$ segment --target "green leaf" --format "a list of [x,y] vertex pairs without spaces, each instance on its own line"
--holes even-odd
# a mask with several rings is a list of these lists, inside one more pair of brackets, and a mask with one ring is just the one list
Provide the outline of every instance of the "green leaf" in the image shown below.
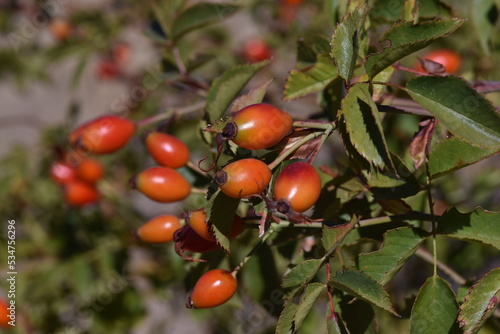
[[[395,71],[396,70],[392,67],[388,67],[376,75],[373,80],[375,82],[382,82],[386,83],[390,82],[391,79]],[[373,87],[373,92],[372,97],[374,101],[381,101],[386,93],[388,89],[388,85],[384,84],[374,84]]]
[[394,169],[387,146],[378,114],[377,108],[371,97],[368,84],[364,83],[356,83],[348,90],[347,94],[342,101],[342,106],[339,114],[345,122],[345,128],[352,144],[359,154],[372,164],[380,168],[388,167]]
[[220,4],[203,2],[194,5],[188,8],[175,18],[172,24],[171,33],[173,39],[177,39],[183,35],[195,29],[197,29],[213,23],[219,22],[223,20],[228,16],[234,13],[238,8],[237,6],[226,4]]
[[394,25],[381,37],[381,41],[389,41],[390,45],[377,53],[369,55],[365,65],[366,70],[368,75],[372,78],[382,70],[408,55],[421,49],[429,45],[435,40],[446,36],[450,34],[463,24],[464,20],[452,18],[454,19],[439,19],[422,22],[418,24],[413,24],[413,22],[401,22]]
[[300,38],[297,42],[297,60],[298,66],[303,64],[307,66],[314,64],[317,60],[317,56],[322,53],[327,54],[329,53],[331,49],[330,42],[325,36],[321,35],[312,35],[305,38]]
[[224,72],[221,76],[214,80],[208,93],[207,100],[206,110],[210,123],[222,117],[232,101],[248,82],[261,68],[269,63],[269,60],[249,65],[237,65],[230,68]]
[[418,181],[414,175],[402,161],[398,157],[393,155],[393,160],[395,163],[396,171],[390,170],[378,170],[372,166],[369,170],[363,172],[367,181],[368,187],[373,194],[378,199],[394,199],[405,198],[414,195],[420,191],[420,187]]
[[291,289],[291,293],[285,293],[285,297],[293,296],[296,291],[305,285],[315,276],[317,272],[320,268],[324,261],[324,257],[320,259],[311,259],[301,262],[296,266],[291,269],[286,275],[285,273],[282,283],[282,288],[287,289]]
[[321,91],[332,81],[336,78],[338,74],[336,68],[333,64],[332,60],[328,54],[318,54],[315,65],[302,70],[292,70],[285,85],[283,99],[286,101],[292,100],[309,94]]
[[358,268],[377,281],[382,285],[385,285],[399,270],[415,252],[428,235],[424,230],[411,227],[403,227],[387,231],[384,235],[384,242],[380,250],[367,254],[359,254]]
[[336,313],[335,315],[332,315],[330,310],[329,310],[327,318],[327,333],[330,334],[342,334],[344,333],[339,325],[339,322],[341,322],[340,315]]
[[294,333],[293,323],[295,315],[299,306],[291,300],[287,300],[284,305],[284,307],[279,317],[275,333],[278,334],[289,334]]
[[490,19],[490,13],[496,6],[494,0],[474,0],[470,2],[469,11],[471,17],[471,21],[476,37],[478,40],[483,52],[486,54],[490,53],[492,46],[492,37],[495,32],[495,26],[496,22]]
[[308,284],[305,288],[298,305],[294,319],[295,327],[294,325],[295,330],[300,329],[304,320],[314,304],[320,295],[326,288],[325,284],[317,283],[311,283],[313,284]]
[[229,252],[229,244],[230,242],[229,237],[231,228],[231,224],[239,204],[240,200],[228,196],[218,189],[216,193],[211,197],[204,209],[207,215],[207,220],[212,224],[210,225],[218,244],[227,252]]
[[415,334],[426,333],[440,334],[459,333],[457,321],[456,323],[458,309],[458,305],[456,301],[454,293],[447,282],[440,277],[432,276],[422,286],[416,299],[412,309],[410,321],[410,333]]
[[452,133],[475,145],[486,148],[494,148],[498,149],[500,146],[500,114],[498,114],[492,104],[484,96],[480,94],[465,81],[455,76],[420,76],[409,81],[406,88],[411,97],[445,125]]
[[[370,15],[376,21],[384,20],[389,21],[397,21],[401,20],[402,13],[404,9],[405,0],[396,0],[392,1],[382,0],[375,0],[373,7],[371,8]],[[451,8],[451,5],[447,5],[444,0],[418,0],[419,17],[429,18],[434,17],[449,17],[452,13],[450,12]],[[454,4],[458,1],[454,1]]]
[[361,217],[353,215],[350,222],[345,224],[332,226],[323,225],[322,238],[322,244],[325,249],[325,254],[332,254],[335,250],[343,241],[346,237],[354,228],[359,221]]
[[263,84],[251,90],[250,92],[235,99],[231,107],[230,112],[236,112],[242,109],[247,106],[254,104],[261,103],[267,91],[268,86],[273,82],[273,77]]
[[335,61],[340,76],[349,82],[352,76],[356,61],[358,57],[359,45],[358,37],[360,25],[364,22],[364,18],[367,13],[367,6],[364,6],[353,11],[338,24],[332,37],[332,43],[331,54]]
[[497,154],[500,153],[500,148],[488,149],[476,147],[457,137],[453,137],[439,142],[433,147],[429,155],[428,165],[431,178],[436,178],[459,169],[470,165]]
[[472,212],[468,213],[461,213],[455,208],[453,208],[446,212],[439,218],[438,223],[437,233],[456,239],[477,241],[494,247],[500,250],[500,213],[496,212],[488,212],[481,208],[478,208]]
[[463,303],[460,307],[458,319],[460,326],[464,332],[464,334],[473,334],[478,333],[480,329],[485,322],[493,313],[496,309],[499,303],[500,281],[500,268],[495,268],[486,274],[477,282],[471,287]]
[[360,271],[352,269],[346,269],[346,270],[339,272],[330,280],[329,285],[357,298],[365,301],[383,309],[397,316],[398,316],[391,303],[388,294],[380,284],[364,273]]

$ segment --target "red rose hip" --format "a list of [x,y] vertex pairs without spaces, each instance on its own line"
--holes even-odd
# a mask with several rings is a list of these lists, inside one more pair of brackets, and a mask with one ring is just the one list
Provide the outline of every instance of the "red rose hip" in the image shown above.
[[191,186],[189,183],[180,173],[173,169],[168,167],[151,167],[134,176],[130,181],[131,186],[137,189],[149,198],[158,202],[167,203],[180,201],[188,197],[191,191]]
[[215,307],[223,304],[229,300],[233,296],[237,289],[237,281],[230,271],[221,269],[213,269],[201,276],[195,285],[191,295],[188,300],[186,307],[198,309]]
[[278,211],[285,213],[291,209],[297,212],[304,212],[315,204],[319,197],[321,190],[321,181],[317,172],[313,166],[305,162],[294,162],[285,167],[280,173],[276,179],[273,190],[274,198],[277,202],[278,206]]
[[[207,216],[203,208],[195,210],[189,211],[186,218],[186,222],[198,235],[207,240],[211,241],[215,241],[215,239],[210,231],[210,225],[207,220]],[[231,228],[229,237],[232,238],[236,237],[244,231],[245,225],[243,220],[239,215],[235,215],[231,223]]]
[[252,150],[266,149],[280,142],[285,136],[291,132],[293,124],[293,120],[291,116],[285,112],[271,105],[263,103],[259,103],[248,106],[235,113],[232,117],[232,119],[224,128],[222,132],[222,137],[227,140],[231,140],[240,147]]
[[190,153],[186,144],[174,136],[165,133],[157,132],[150,132],[146,137],[146,145],[149,153],[157,163],[163,166],[174,168],[179,168],[185,166],[188,162]]
[[252,158],[247,158],[230,163],[217,172],[215,177],[215,181],[219,186],[222,192],[231,197],[236,198],[241,198],[256,194],[259,194],[265,190],[269,184],[272,176],[271,170],[269,168],[263,161]]
[[136,129],[135,123],[128,119],[113,115],[105,115],[90,121],[82,125],[72,132],[70,136],[70,143],[75,146],[81,147],[85,151],[98,154],[103,154],[115,152],[123,147],[135,133]]
[[99,198],[99,193],[95,185],[79,180],[71,181],[64,185],[64,198],[65,202],[72,206],[77,207],[81,207],[90,204],[95,203]]
[[138,228],[137,233],[139,239],[145,242],[154,243],[164,243],[169,242],[173,240],[173,236],[175,231],[181,228],[181,224],[179,219],[173,215],[166,214],[164,215],[160,215],[149,220],[145,224]]

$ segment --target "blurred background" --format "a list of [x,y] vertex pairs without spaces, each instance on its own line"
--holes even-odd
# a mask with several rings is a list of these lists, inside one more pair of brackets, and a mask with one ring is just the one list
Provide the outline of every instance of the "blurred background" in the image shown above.
[[[37,334],[58,333],[272,333],[281,304],[272,300],[272,292],[279,288],[279,269],[271,283],[262,276],[269,266],[286,268],[287,263],[265,263],[270,251],[265,247],[248,268],[242,279],[245,292],[215,310],[186,310],[184,306],[187,293],[195,276],[207,267],[186,263],[176,255],[171,244],[151,245],[136,240],[135,230],[150,218],[163,213],[180,214],[188,209],[196,209],[199,202],[195,194],[183,202],[165,205],[156,203],[128,187],[129,177],[155,163],[147,153],[140,135],[135,136],[124,149],[109,155],[96,157],[104,168],[104,176],[97,185],[100,197],[96,204],[77,208],[65,202],[63,191],[51,175],[51,166],[69,150],[67,139],[70,132],[80,124],[103,114],[118,113],[138,122],[167,112],[166,129],[189,145],[194,163],[210,151],[200,139],[199,128],[205,97],[194,85],[180,81],[175,55],[170,49],[158,18],[160,12],[170,16],[169,6],[182,0],[144,2],[132,0],[99,1],[89,0],[0,0],[0,214],[2,218],[0,298],[6,299],[8,291],[4,278],[7,269],[7,220],[16,220],[16,327],[4,332]],[[282,101],[283,86],[290,71],[296,67],[297,40],[303,36],[330,35],[345,1],[318,1],[253,0],[234,2],[242,8],[224,20],[189,34],[179,43],[177,51],[199,82],[208,85],[228,67],[273,58],[272,62],[246,86],[247,91],[273,78],[266,95],[266,101],[282,108],[301,120],[314,117],[322,110],[315,95],[290,102]],[[457,33],[427,48],[449,48],[463,57],[459,74],[471,81],[499,81],[498,23],[499,3],[494,1],[478,1],[485,6],[471,10],[470,1],[457,1],[452,10],[447,1],[423,1],[424,14],[430,17],[458,15],[470,19]],[[464,211],[480,206],[490,210],[500,210],[500,161],[497,156],[439,180],[436,186],[436,209],[439,213],[453,205]],[[484,274],[486,269],[500,264],[473,260],[481,257],[493,261],[494,255],[488,248],[458,244],[443,251],[443,258],[467,277]],[[390,115],[383,121],[399,132],[388,134],[391,150],[404,155],[418,126],[418,118]],[[222,266],[237,263],[248,251],[258,232],[249,230],[236,241],[237,246]],[[334,136],[320,157],[322,163],[332,164],[346,155],[338,139]],[[394,1],[391,10],[373,10],[371,19],[389,23],[399,17],[402,1]],[[316,317],[322,317],[323,309],[319,308],[304,325],[304,333],[315,329]],[[405,66],[414,67],[416,57],[402,60]],[[500,97],[494,93],[487,96],[498,106]],[[375,9],[381,9],[380,1],[373,1]],[[396,80],[406,81],[404,74]]]

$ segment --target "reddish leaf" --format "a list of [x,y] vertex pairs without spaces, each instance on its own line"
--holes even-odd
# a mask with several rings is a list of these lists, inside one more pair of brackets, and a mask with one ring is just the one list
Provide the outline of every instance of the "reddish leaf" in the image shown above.
[[419,130],[412,140],[410,147],[410,153],[413,160],[417,169],[418,169],[425,160],[428,155],[429,151],[429,147],[432,135],[435,128],[436,123],[434,118],[429,118],[420,122],[419,126]]
[[419,61],[423,70],[427,73],[432,74],[442,74],[446,73],[446,68],[440,63],[433,61],[429,59],[424,59],[418,58]]

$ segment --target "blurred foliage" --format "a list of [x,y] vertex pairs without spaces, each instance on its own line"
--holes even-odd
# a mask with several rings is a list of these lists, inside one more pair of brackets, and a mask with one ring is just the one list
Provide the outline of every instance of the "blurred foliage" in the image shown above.
[[[320,246],[306,247],[319,233],[312,229],[282,228],[257,251],[238,275],[241,288],[234,299],[213,310],[184,311],[185,295],[207,268],[233,268],[249,253],[257,239],[257,229],[250,229],[231,243],[231,253],[227,257],[220,253],[207,255],[212,261],[205,263],[186,263],[175,254],[172,245],[148,245],[137,240],[133,232],[151,216],[138,207],[137,196],[126,186],[130,177],[153,163],[138,135],[124,150],[99,158],[106,168],[106,176],[98,185],[103,198],[94,206],[77,209],[64,204],[61,189],[50,179],[49,170],[58,149],[69,149],[65,140],[79,119],[79,105],[75,103],[67,113],[66,122],[43,129],[37,147],[13,147],[0,161],[0,217],[16,220],[17,324],[9,333],[175,333],[182,325],[209,333],[272,333],[285,304],[281,289],[281,279],[291,266],[323,255]],[[246,30],[265,40],[273,50],[274,58],[264,71],[247,77],[252,80],[244,92],[274,77],[264,100],[288,110],[299,119],[313,118],[323,111],[330,119],[339,106],[327,94],[286,102],[282,101],[287,75],[295,68],[315,64],[322,45],[329,49],[321,35],[328,35],[348,12],[364,1],[306,0],[297,7],[284,7],[285,1],[232,1],[230,7],[219,6],[209,17],[200,14],[181,20],[178,14],[198,1],[113,1],[94,7],[61,4],[57,1],[23,2],[13,0],[0,3],[0,27],[3,47],[0,51],[0,78],[24,89],[34,82],[50,83],[57,67],[65,60],[76,60],[72,88],[77,90],[83,73],[98,59],[110,59],[127,30],[138,31],[149,39],[159,58],[158,62],[133,74],[123,71],[113,78],[128,87],[127,99],[101,112],[125,111],[137,122],[166,112],[164,127],[187,143],[195,160],[213,154],[209,137],[199,131],[209,84],[233,66],[246,64],[242,50]],[[453,49],[461,54],[463,60],[461,76],[471,81],[497,81],[500,76],[500,58],[498,34],[500,2],[494,0],[454,1],[421,0],[420,18],[457,17],[468,19],[455,33],[401,60],[402,65],[411,67],[425,50],[441,47]],[[472,211],[479,206],[492,211],[500,211],[500,169],[497,157],[434,180],[435,211],[456,207],[462,212]],[[400,319],[344,294],[335,295],[335,304],[346,314],[373,314],[386,334],[408,332],[411,307],[420,287],[432,273],[432,265],[415,256],[386,286]],[[343,178],[329,179],[337,200],[318,204],[324,215],[349,220],[350,212],[360,212],[371,218],[383,211],[381,205],[367,198],[357,199],[364,186],[346,165],[350,162],[345,152],[338,156],[327,153],[317,159]],[[498,265],[498,251],[482,244],[438,238],[438,258],[468,280],[465,287]],[[419,126],[419,116],[388,113],[382,119],[388,149],[410,164],[409,146]],[[379,249],[388,226],[382,225],[351,234],[345,240],[339,255],[344,263],[354,266],[358,255]],[[372,0],[368,17],[379,30],[400,19],[405,1]],[[324,317],[327,300],[323,295],[303,320],[301,333],[325,332]],[[72,29],[68,38],[59,40],[50,33],[50,20],[60,15],[70,22]],[[350,333],[377,332],[371,320],[363,323],[356,317],[344,317],[345,326],[354,326]],[[421,192],[407,197],[406,202],[416,211],[429,211],[425,193]],[[197,208],[206,201],[198,194],[192,194],[175,212]],[[480,333],[496,333],[500,327],[498,317],[492,317]],[[336,137],[324,147],[334,152],[344,152],[342,145]],[[189,169],[180,171],[193,183],[207,182]],[[398,83],[407,81],[409,75],[400,72],[392,79]],[[496,105],[500,105],[500,93],[486,95]],[[343,88],[340,82],[325,83],[336,92]],[[133,88],[141,87],[145,95],[134,99]],[[2,247],[6,246],[7,235],[5,227],[0,235]],[[218,119],[228,105],[215,105]],[[172,31],[175,16],[182,24]],[[378,44],[370,39],[370,50],[374,51]],[[0,270],[7,272],[6,261],[1,261]],[[331,268],[342,269],[341,264],[332,262]],[[5,297],[8,291],[2,286],[0,296]],[[323,267],[316,276],[327,275]],[[131,53],[141,53],[130,44]]]

